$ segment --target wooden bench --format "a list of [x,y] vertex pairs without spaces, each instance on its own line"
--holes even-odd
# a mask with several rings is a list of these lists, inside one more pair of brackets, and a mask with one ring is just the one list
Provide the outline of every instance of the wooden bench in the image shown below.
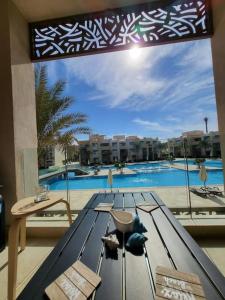
[[[223,276],[191,237],[179,223],[157,195],[154,193],[146,192],[138,193],[116,193],[94,194],[76,220],[45,261],[18,298],[19,300],[36,299],[46,299],[44,290],[52,282],[78,259],[101,276],[102,281],[95,294],[93,299],[100,300],[119,300],[125,299],[138,300],[155,299],[156,278],[155,273],[157,266],[162,266],[185,272],[195,273],[199,276],[207,299],[220,300],[225,299],[225,280]],[[118,250],[117,254],[114,258],[111,253],[107,251],[100,238],[107,233],[115,229],[115,227],[109,213],[94,211],[94,208],[101,202],[113,203],[115,209],[123,209],[137,213],[148,231],[145,235],[148,237],[142,253],[135,254],[127,250],[124,246],[124,238],[121,234],[121,246]],[[136,206],[144,203],[151,205],[157,206],[149,214]]]

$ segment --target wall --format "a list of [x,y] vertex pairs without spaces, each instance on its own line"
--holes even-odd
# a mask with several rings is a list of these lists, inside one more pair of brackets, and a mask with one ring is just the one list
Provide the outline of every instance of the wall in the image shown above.
[[35,103],[34,78],[34,70],[29,58],[28,24],[14,5],[9,1],[1,1],[0,22],[0,63],[1,67],[0,74],[1,101],[0,116],[0,139],[1,143],[0,152],[0,182],[4,186],[1,192],[5,200],[7,213],[6,217],[8,223],[10,220],[10,210],[12,205],[18,200],[34,193],[34,189],[38,179],[37,172],[37,155],[36,151],[37,145],[36,122]]
[[225,1],[213,1],[213,9],[214,31],[214,35],[211,41],[212,48],[213,64],[215,83],[216,99],[218,118],[218,122],[220,134],[221,152],[222,157],[224,166],[224,179],[225,177]]
[[62,166],[63,164],[64,159],[65,161],[65,154],[59,147],[55,147],[54,151],[55,153],[55,160],[54,165],[57,166]]
[[[16,195],[15,160],[14,137],[13,114],[12,82],[11,64],[10,49],[10,40],[9,36],[10,34],[8,12],[8,2],[3,0],[1,4],[0,17],[0,67],[0,88],[1,92],[0,101],[0,168],[0,182],[4,187],[0,191],[3,195],[6,202],[6,210],[9,211],[11,203],[15,200]],[[7,212],[7,219],[9,214]]]

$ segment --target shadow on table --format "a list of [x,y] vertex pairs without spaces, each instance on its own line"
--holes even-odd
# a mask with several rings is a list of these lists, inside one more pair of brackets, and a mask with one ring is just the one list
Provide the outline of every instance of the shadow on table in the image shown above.
[[109,231],[107,235],[114,234],[116,234],[117,238],[119,242],[119,246],[118,248],[119,249],[112,250],[106,245],[105,246],[105,255],[106,259],[111,259],[118,260],[118,250],[123,248],[123,244],[126,250],[127,251],[136,256],[142,256],[144,253],[144,249],[142,245],[139,247],[131,248],[126,246],[127,241],[132,233],[127,233],[123,235],[122,233],[117,230],[114,230],[110,232]]

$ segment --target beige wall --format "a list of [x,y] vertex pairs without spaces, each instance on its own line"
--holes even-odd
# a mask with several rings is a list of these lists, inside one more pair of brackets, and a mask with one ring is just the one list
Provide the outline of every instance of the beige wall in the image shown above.
[[3,189],[0,191],[3,195],[6,203],[7,215],[7,220],[9,220],[9,211],[14,202],[21,198],[34,192],[34,187],[37,183],[37,158],[36,149],[37,145],[36,130],[35,100],[34,85],[34,70],[29,58],[28,26],[25,20],[13,4],[7,1],[1,2],[0,21],[0,63],[1,67],[0,72],[1,101],[0,112],[0,184],[4,185]]
[[[224,167],[225,165],[225,1],[214,1],[213,9],[214,31],[214,35],[211,42],[212,48],[213,64],[215,81],[216,101],[217,104],[218,122],[220,134],[221,150],[223,161]],[[225,168],[224,169],[224,179],[225,177]]]
[[38,168],[37,167],[37,153],[36,116],[34,77],[34,68],[30,61],[29,49],[28,26],[27,22],[22,16],[14,5],[10,3],[10,30],[11,52],[11,63],[12,73],[13,95],[14,121],[14,130],[16,153],[16,164],[17,186],[17,197],[20,198],[34,194],[35,185],[37,185]]
[[0,181],[4,186],[4,188],[0,190],[6,200],[6,209],[9,209],[9,205],[14,199],[16,194],[15,175],[15,163],[14,156],[15,158],[14,139],[13,116],[12,86],[11,73],[10,41],[9,36],[8,5],[7,1],[2,1],[1,5],[0,16],[0,84],[0,88],[1,92],[0,99]]
[[56,146],[54,150],[55,154],[55,161],[54,165],[57,166],[62,166],[63,164],[64,159],[65,161],[65,155],[63,151],[61,151],[63,150],[57,147]]

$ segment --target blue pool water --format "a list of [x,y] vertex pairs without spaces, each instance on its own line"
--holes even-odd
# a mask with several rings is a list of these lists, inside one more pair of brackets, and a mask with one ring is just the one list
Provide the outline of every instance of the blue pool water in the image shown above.
[[[143,187],[170,186],[185,186],[187,182],[185,171],[173,169],[159,169],[154,171],[152,169],[148,172],[139,172],[133,175],[113,175],[113,187],[116,188]],[[107,177],[105,176],[93,177],[95,176],[87,177],[74,177],[70,173],[69,185],[69,189],[73,190],[80,189],[104,189],[109,188],[107,181]],[[209,170],[208,173],[208,177],[207,184],[223,184],[223,175],[221,170]],[[62,179],[51,179],[44,183],[49,184],[50,190],[66,190],[66,181]],[[199,179],[199,171],[193,171],[189,173],[190,185],[202,185],[202,183]]]
[[[223,166],[222,161],[220,160],[206,160],[204,163],[205,166],[214,167],[222,168]],[[194,165],[196,164],[194,160],[192,160],[188,159],[188,164],[190,165]],[[181,163],[183,164],[187,162],[184,160],[179,160],[175,162],[177,163]]]
[[127,169],[128,168],[138,173],[145,173],[160,172],[166,169],[167,170],[169,170],[169,168],[165,165],[169,163],[168,162],[162,162],[158,163],[143,163],[139,164],[127,165]]
[[128,167],[130,169],[138,169],[150,167],[154,168],[159,167],[164,164],[166,164],[166,162],[158,162],[156,163],[141,163],[129,165],[125,166]]

